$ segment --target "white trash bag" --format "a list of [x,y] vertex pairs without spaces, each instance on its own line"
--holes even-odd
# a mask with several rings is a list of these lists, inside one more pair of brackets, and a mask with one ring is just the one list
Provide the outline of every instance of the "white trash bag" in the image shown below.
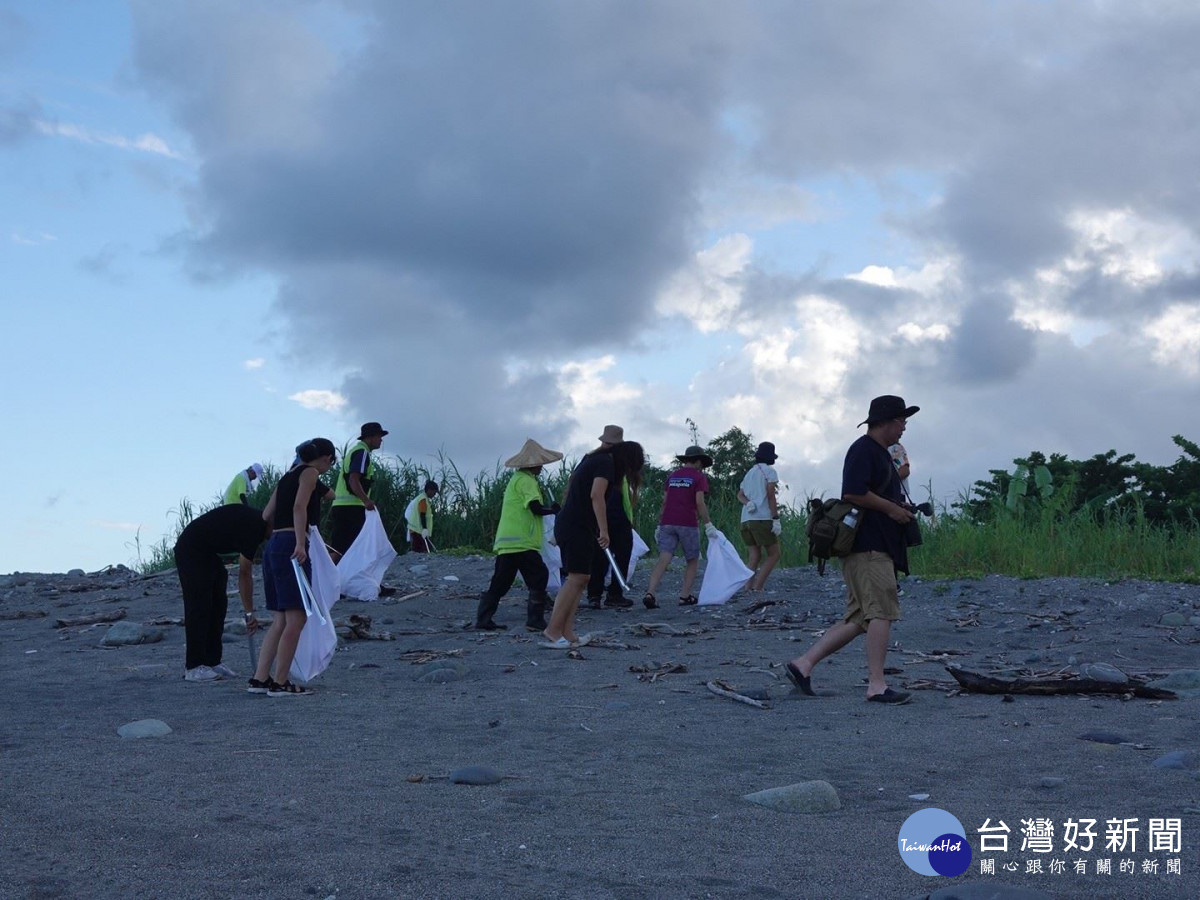
[[384,575],[397,554],[389,540],[377,510],[367,510],[363,527],[352,544],[337,564],[341,587],[340,594],[368,602],[377,600]]
[[553,536],[556,515],[543,516],[543,540],[541,555],[549,571],[549,578],[547,586],[547,591],[554,594],[562,585],[561,571],[562,567],[561,550],[556,546],[551,544],[550,540]]
[[293,567],[298,581],[305,610],[308,617],[299,638],[290,671],[290,677],[305,683],[317,677],[328,667],[336,650],[338,640],[331,612],[340,595],[339,574],[315,525],[310,527],[308,550],[312,573],[311,583],[307,578],[302,567],[293,560]]
[[734,595],[755,574],[742,561],[736,549],[723,533],[718,532],[717,537],[709,539],[707,562],[698,599],[699,605],[717,605],[727,603]]
[[625,579],[627,584],[632,583],[633,575],[638,562],[650,549],[635,528],[632,533],[633,537],[632,548],[627,574]]

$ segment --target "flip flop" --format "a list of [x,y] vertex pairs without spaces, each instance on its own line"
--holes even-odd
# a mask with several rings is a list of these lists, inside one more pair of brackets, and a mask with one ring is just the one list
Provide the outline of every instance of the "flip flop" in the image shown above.
[[816,696],[811,687],[810,678],[805,676],[800,672],[799,668],[789,661],[785,666],[788,677],[801,692],[809,696]]
[[555,640],[547,640],[539,642],[538,647],[546,649],[564,650],[571,649],[572,645],[565,637],[561,637]]
[[679,605],[684,606],[698,605],[698,598],[694,595],[687,595],[689,596],[679,598]]
[[908,703],[911,699],[911,694],[907,692],[900,692],[887,688],[884,692],[871,696],[867,698],[868,702],[874,702],[899,705]]

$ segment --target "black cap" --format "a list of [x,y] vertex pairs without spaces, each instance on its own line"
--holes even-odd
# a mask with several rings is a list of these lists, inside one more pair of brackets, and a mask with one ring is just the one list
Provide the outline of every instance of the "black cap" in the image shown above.
[[870,424],[891,419],[910,417],[919,411],[920,407],[916,406],[906,406],[905,402],[901,397],[893,395],[885,395],[874,398],[871,402],[867,418],[858,425]]
[[772,442],[761,442],[758,447],[755,453],[755,459],[756,463],[765,463],[772,466],[778,458],[776,451],[775,446]]
[[384,430],[379,422],[368,422],[363,424],[360,430],[360,439],[363,438],[379,436],[381,437],[389,434],[388,430]]

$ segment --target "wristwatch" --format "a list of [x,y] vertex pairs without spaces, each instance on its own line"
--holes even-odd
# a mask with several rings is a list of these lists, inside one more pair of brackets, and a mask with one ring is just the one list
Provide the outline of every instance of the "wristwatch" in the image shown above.
[[244,622],[249,623],[250,619],[254,618],[254,611],[243,612],[243,618]]

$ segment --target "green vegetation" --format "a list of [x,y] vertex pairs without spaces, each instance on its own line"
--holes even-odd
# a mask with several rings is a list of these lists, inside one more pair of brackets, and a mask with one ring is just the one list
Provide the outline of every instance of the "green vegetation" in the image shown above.
[[[923,577],[975,577],[992,572],[1024,577],[1055,576],[1132,577],[1195,582],[1200,564],[1200,528],[1194,512],[1200,505],[1200,447],[1178,436],[1173,439],[1184,453],[1172,466],[1154,467],[1110,451],[1082,462],[1036,452],[1015,461],[1014,471],[992,470],[990,481],[977,481],[972,491],[941,511],[932,524],[924,519],[924,543],[910,550],[911,571]],[[379,456],[373,493],[386,529],[398,551],[406,552],[404,508],[430,478],[440,484],[433,541],[440,552],[490,553],[510,472],[500,466],[468,477],[449,459],[441,456],[432,468],[402,459]],[[715,465],[708,471],[712,490],[707,502],[715,524],[740,548],[740,507],[735,497],[742,475],[752,464],[756,443],[750,434],[734,427],[707,444]],[[145,573],[173,567],[172,549],[179,532],[195,516],[221,503],[219,493],[199,507],[184,497],[173,514],[173,531],[145,551],[135,538],[136,568]],[[790,496],[791,506],[783,506],[783,566],[807,565],[805,497]],[[668,469],[648,465],[635,515],[635,526],[651,547]],[[574,459],[544,469],[542,479],[553,498],[563,497]],[[264,508],[282,472],[269,465],[250,502]],[[323,479],[333,485],[337,467]],[[328,535],[327,516],[321,528]]]

